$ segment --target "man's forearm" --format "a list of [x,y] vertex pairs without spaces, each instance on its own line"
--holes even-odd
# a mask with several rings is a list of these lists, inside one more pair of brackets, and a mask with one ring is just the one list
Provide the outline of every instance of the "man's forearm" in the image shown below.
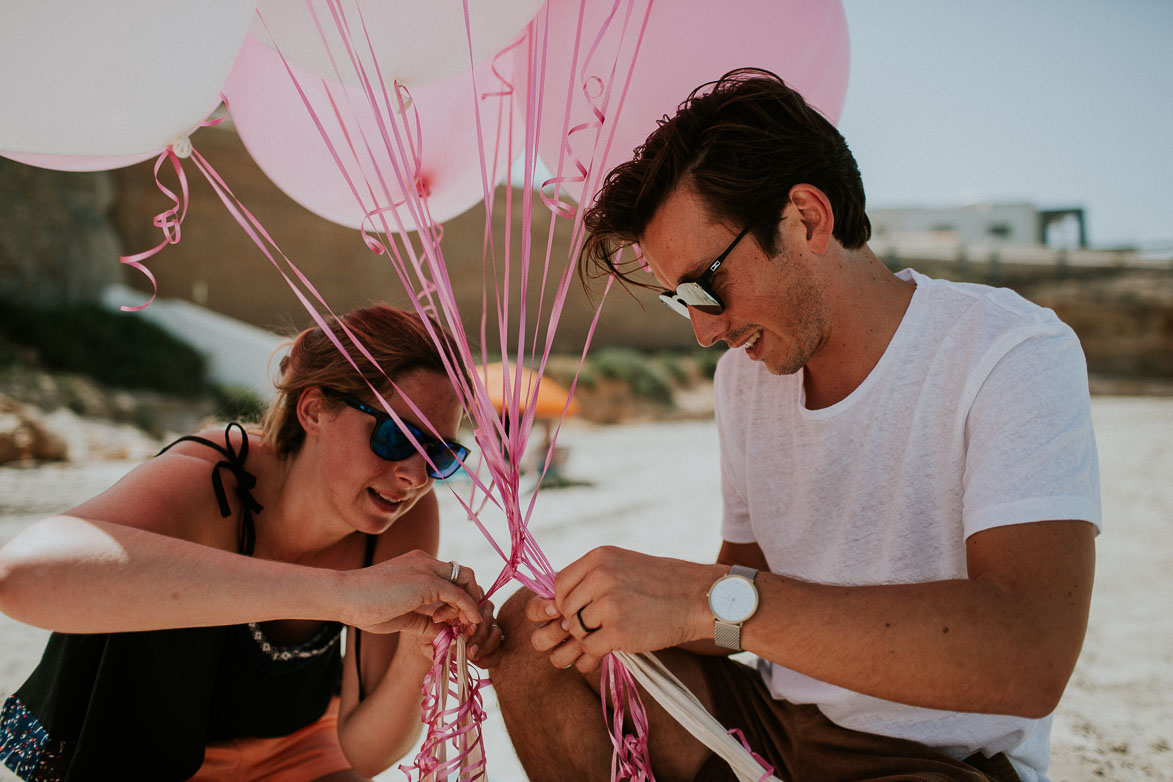
[[1041,717],[1052,711],[1074,667],[1085,630],[1094,564],[1090,526],[1081,522],[1042,522],[1047,525],[1070,525],[1063,529],[1030,524],[1010,534],[1055,533],[1072,537],[1069,555],[1045,558],[1030,568],[974,573],[971,578],[925,583],[852,587],[812,584],[765,572],[756,578],[762,601],[758,611],[742,628],[742,647],[767,659],[823,681],[880,698],[930,708]]

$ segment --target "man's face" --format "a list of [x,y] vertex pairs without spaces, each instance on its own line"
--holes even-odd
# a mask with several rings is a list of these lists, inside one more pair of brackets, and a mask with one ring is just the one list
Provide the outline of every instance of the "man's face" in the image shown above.
[[[711,286],[726,306],[723,312],[713,316],[691,308],[690,319],[699,344],[707,347],[723,339],[732,349],[743,348],[751,359],[763,362],[773,374],[792,374],[802,368],[816,352],[827,334],[826,304],[814,277],[812,260],[802,247],[805,232],[795,207],[789,203],[783,213],[778,255],[767,257],[751,233],[743,238],[731,252],[711,280]],[[689,186],[677,186],[654,215],[640,241],[640,249],[661,286],[672,291],[679,283],[695,280],[731,244],[743,227],[713,222],[700,196]]]

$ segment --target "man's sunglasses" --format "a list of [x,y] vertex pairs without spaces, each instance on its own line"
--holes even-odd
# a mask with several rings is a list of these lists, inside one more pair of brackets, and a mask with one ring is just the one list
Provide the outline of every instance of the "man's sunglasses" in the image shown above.
[[427,434],[404,420],[400,426],[385,412],[374,408],[347,394],[331,389],[323,388],[324,392],[339,399],[351,407],[373,417],[375,421],[369,444],[371,451],[381,458],[391,461],[400,461],[415,455],[417,451],[405,431],[418,441],[432,466],[428,466],[428,476],[438,479],[446,479],[454,474],[468,457],[469,449],[455,441],[440,440]]
[[749,231],[749,226],[743,229],[726,249],[711,263],[700,277],[693,281],[680,283],[673,292],[664,292],[659,295],[659,299],[672,310],[686,319],[690,319],[689,307],[710,315],[721,314],[725,307],[724,303],[710,287],[710,282],[713,276],[740,241]]

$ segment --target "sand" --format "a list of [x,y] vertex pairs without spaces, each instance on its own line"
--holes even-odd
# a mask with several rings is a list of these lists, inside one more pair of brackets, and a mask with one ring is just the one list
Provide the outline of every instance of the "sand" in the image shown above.
[[[1173,463],[1173,399],[1098,397],[1092,401],[1102,469],[1105,531],[1097,542],[1097,579],[1088,634],[1079,664],[1054,718],[1051,777],[1056,782],[1097,782],[1101,780],[1173,780],[1173,623],[1168,612],[1173,600]],[[715,425],[709,421],[602,427],[573,423],[564,430],[560,443],[570,450],[564,474],[592,485],[539,492],[531,527],[554,566],[559,568],[596,545],[612,544],[675,557],[711,560],[718,548],[719,483]],[[98,492],[134,465],[129,462],[86,462],[32,469],[0,468],[0,543],[30,522]],[[470,522],[454,496],[443,497],[442,556],[473,566],[485,584],[500,570],[496,554]],[[17,687],[37,661],[46,633],[0,616],[0,696]],[[513,754],[490,691],[485,736],[491,781],[522,782],[524,775]],[[503,540],[504,523],[489,520],[493,533]],[[378,780],[404,779],[394,769],[379,776]],[[0,780],[13,779],[0,769]]]

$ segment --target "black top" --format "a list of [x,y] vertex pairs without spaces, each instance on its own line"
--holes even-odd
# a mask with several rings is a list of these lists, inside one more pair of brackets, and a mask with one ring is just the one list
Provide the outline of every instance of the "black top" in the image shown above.
[[[185,780],[201,767],[206,743],[236,737],[271,737],[287,735],[319,719],[340,687],[342,666],[339,645],[341,625],[329,621],[314,637],[299,646],[283,647],[270,642],[258,624],[107,634],[52,634],[40,664],[0,711],[0,760],[25,780]],[[191,440],[215,449],[225,458],[212,469],[213,490],[222,518],[231,513],[221,475],[225,469],[233,475],[240,504],[238,553],[252,556],[255,541],[254,516],[263,510],[251,493],[257,479],[244,469],[249,443],[240,424],[228,425],[223,446],[200,437],[186,436],[174,442]],[[364,567],[372,563],[376,536],[367,536]],[[241,431],[241,444],[235,448],[229,435],[233,427]]]

